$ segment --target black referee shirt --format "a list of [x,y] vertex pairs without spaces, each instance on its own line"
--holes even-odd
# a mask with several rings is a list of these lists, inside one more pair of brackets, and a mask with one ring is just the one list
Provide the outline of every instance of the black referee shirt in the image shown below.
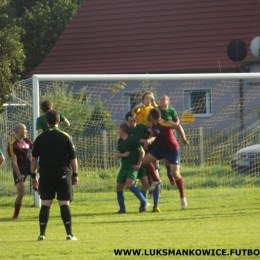
[[76,158],[76,154],[74,146],[70,137],[68,134],[60,130],[55,127],[50,127],[42,133],[35,139],[34,146],[32,152],[32,156],[36,158],[40,157],[39,159],[40,173],[57,171],[61,170],[65,172],[70,172],[71,170],[70,160],[74,159]]

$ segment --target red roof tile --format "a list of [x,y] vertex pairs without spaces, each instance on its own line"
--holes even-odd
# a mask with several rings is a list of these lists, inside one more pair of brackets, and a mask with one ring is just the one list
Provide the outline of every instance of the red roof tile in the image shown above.
[[88,0],[83,3],[46,58],[38,67],[29,74],[56,74],[60,73],[81,74],[122,73],[164,73],[210,71],[219,71],[220,66],[222,71],[236,71],[236,64],[228,58],[226,51],[228,43],[234,39],[242,39],[248,45],[248,54],[246,58],[252,57],[250,50],[251,40],[260,33],[257,11],[258,0],[220,0],[216,1],[208,0],[152,0],[148,1],[140,0]]

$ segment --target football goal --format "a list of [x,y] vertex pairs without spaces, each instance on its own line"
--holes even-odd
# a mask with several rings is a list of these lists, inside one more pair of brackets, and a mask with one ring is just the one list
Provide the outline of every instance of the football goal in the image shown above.
[[[114,191],[116,176],[121,162],[116,158],[117,141],[118,137],[117,128],[125,120],[124,115],[142,101],[143,92],[150,91],[154,93],[156,102],[160,107],[160,99],[161,95],[167,95],[170,101],[169,106],[175,109],[182,125],[190,142],[188,146],[181,146],[181,172],[184,178],[186,189],[249,186],[260,186],[259,168],[260,160],[260,149],[256,145],[260,143],[260,130],[259,126],[260,110],[260,73],[217,73],[215,74],[158,74],[102,75],[34,75],[28,79],[17,82],[13,87],[12,97],[5,110],[0,117],[1,150],[5,151],[8,142],[14,135],[14,126],[18,123],[24,123],[27,127],[31,141],[37,137],[36,124],[36,118],[42,114],[40,110],[40,103],[45,100],[50,100],[54,102],[54,109],[63,114],[70,122],[71,126],[62,129],[71,135],[76,148],[79,164],[79,176],[80,182],[74,189],[76,199],[84,199],[89,192],[101,197],[103,193]],[[12,177],[10,163],[8,159],[0,171],[1,194],[7,196],[15,194]],[[162,161],[161,170],[162,188],[174,189],[169,182]],[[27,193],[32,193],[29,183]],[[175,133],[176,138],[181,142]]]

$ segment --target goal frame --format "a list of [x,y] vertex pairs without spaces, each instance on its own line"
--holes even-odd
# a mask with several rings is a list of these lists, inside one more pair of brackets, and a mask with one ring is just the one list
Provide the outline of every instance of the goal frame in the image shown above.
[[[40,106],[39,87],[39,83],[43,81],[138,81],[153,80],[157,81],[161,80],[165,81],[190,80],[230,80],[234,79],[238,80],[253,79],[260,79],[260,73],[254,72],[252,73],[215,73],[181,74],[36,74],[32,75],[33,95],[33,122],[35,122],[40,115]],[[35,206],[40,206],[41,204],[39,196],[36,192],[35,194]],[[35,127],[33,133],[34,141],[37,136],[37,131]]]

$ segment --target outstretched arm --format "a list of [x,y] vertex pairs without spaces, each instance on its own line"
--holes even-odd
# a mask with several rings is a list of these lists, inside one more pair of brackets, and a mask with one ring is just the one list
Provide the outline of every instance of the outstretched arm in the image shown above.
[[146,106],[142,103],[140,103],[136,105],[132,110],[133,113],[136,113],[139,108],[145,107]]
[[158,107],[158,106],[155,101],[155,99],[153,95],[147,95],[147,96],[149,99],[151,103],[154,107]]
[[184,131],[181,125],[176,123],[171,122],[171,129],[174,129],[178,132],[182,139],[184,145],[189,144],[188,140],[187,139]]
[[68,119],[63,120],[65,121],[60,122],[61,125],[65,127],[69,127],[70,125],[70,123]]

